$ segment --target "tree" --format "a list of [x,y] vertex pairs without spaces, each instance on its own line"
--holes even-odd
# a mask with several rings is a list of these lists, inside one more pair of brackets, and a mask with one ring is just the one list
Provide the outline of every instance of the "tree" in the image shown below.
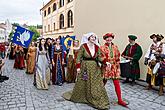
[[33,41],[37,41],[37,38],[41,37],[40,36],[40,34],[37,30],[36,26],[29,26],[28,29],[33,32],[34,32],[33,38],[32,39]]
[[9,38],[10,42],[13,36],[14,32],[16,26],[20,26],[20,24],[18,23],[13,23],[12,26],[13,24],[12,30],[9,35]]

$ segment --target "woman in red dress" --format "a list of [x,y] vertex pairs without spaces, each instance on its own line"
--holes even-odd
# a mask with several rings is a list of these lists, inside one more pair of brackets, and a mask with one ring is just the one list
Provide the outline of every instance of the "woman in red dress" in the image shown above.
[[22,47],[18,45],[18,47],[17,45],[14,51],[15,59],[14,68],[19,69],[24,69],[25,68],[24,57],[24,51]]

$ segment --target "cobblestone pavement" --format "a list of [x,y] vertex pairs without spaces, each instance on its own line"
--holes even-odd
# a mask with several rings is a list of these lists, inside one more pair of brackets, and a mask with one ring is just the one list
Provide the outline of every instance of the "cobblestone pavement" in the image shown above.
[[[65,92],[73,89],[74,84],[65,84],[62,86],[57,86],[51,85],[48,91],[46,90],[37,90],[33,85],[33,75],[29,75],[25,74],[25,70],[18,70],[12,69],[13,65],[13,61],[6,61],[5,67],[3,68],[4,74],[10,77],[10,79],[9,80],[2,83],[0,83],[0,110],[94,110],[94,109],[85,104],[73,103],[65,100],[60,96]],[[139,85],[132,86],[128,84],[122,84],[121,82],[121,86],[124,99],[127,99],[129,102],[129,109],[134,110],[165,110],[165,96],[163,96],[159,97],[157,93],[159,91],[152,90],[150,91],[144,90],[144,87]],[[106,89],[108,93],[111,104],[111,110],[127,110],[127,109],[116,104],[117,99],[116,96],[113,85],[112,81],[109,81],[107,85],[106,84]]]

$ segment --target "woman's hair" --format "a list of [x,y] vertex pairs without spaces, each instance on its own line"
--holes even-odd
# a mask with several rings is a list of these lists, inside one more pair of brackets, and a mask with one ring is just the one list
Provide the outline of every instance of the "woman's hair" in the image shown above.
[[[41,43],[41,42],[43,39],[46,40],[43,38],[41,38],[39,42],[39,50],[42,51],[43,49]],[[45,41],[44,48],[46,51],[47,49],[46,42]]]

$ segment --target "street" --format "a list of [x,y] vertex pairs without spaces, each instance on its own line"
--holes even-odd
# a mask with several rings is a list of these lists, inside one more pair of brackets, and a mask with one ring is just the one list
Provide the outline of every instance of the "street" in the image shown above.
[[[49,90],[37,90],[33,85],[33,75],[29,75],[25,73],[25,70],[17,70],[13,69],[13,65],[14,61],[12,60],[7,60],[3,69],[3,71],[4,75],[9,76],[9,80],[6,81],[2,83],[0,83],[0,110],[94,110],[93,108],[85,104],[73,103],[65,100],[60,96],[65,92],[73,89],[74,84],[68,84],[66,83],[62,86],[49,85]],[[158,91],[154,90],[145,90],[143,86],[137,85],[132,86],[128,84],[123,84],[121,83],[122,94],[123,98],[127,100],[129,103],[129,109],[134,110],[165,110],[165,96],[158,96]],[[113,110],[127,110],[127,108],[125,108],[116,104],[117,99],[114,87],[112,81],[109,81],[106,86],[106,89],[108,93],[110,102],[110,109]]]

